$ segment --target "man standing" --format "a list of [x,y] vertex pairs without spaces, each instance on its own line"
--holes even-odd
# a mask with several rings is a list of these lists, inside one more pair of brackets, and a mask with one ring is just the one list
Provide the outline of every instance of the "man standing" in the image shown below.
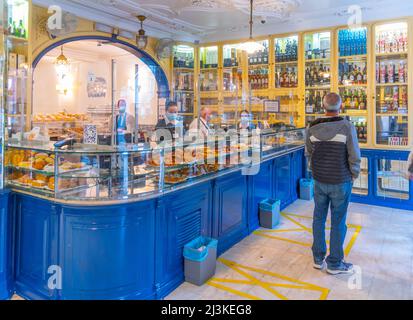
[[[202,107],[200,111],[200,118],[195,118],[190,125],[189,129],[192,131],[194,130],[198,130],[199,128],[199,132],[205,140],[206,139],[210,133],[209,121],[210,119],[211,114],[211,110],[207,107]],[[199,121],[199,125],[198,127],[198,123]]]
[[[338,115],[343,101],[338,94],[331,93],[325,96],[323,103],[327,115],[311,123],[307,130],[306,147],[306,153],[315,182],[315,205],[313,225],[313,232],[314,242],[312,247],[314,259],[314,268],[322,270],[327,261],[327,273],[332,274],[353,273],[353,265],[344,261],[344,252],[343,247],[347,229],[346,222],[347,212],[354,180],[359,177],[361,158],[357,135],[354,125]],[[325,224],[330,206],[331,210],[330,255],[325,259],[327,252],[325,233]]]
[[[160,119],[156,125],[155,130],[164,129],[168,130],[170,132],[172,140],[179,139],[177,138],[183,137],[183,124],[180,117],[178,113],[178,108],[176,102],[171,101],[167,104],[165,117],[162,119]],[[158,141],[162,141],[165,137],[158,137]]]
[[127,112],[127,103],[125,99],[120,99],[117,106],[119,114],[116,117],[116,143],[117,145],[129,143],[133,142],[132,136],[135,129],[135,119],[132,115]]

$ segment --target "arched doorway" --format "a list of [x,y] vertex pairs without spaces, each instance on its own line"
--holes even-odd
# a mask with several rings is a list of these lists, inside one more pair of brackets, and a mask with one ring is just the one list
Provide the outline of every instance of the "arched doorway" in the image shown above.
[[[156,61],[146,53],[127,43],[114,38],[100,37],[77,37],[60,41],[50,46],[37,56],[33,63],[33,80],[32,127],[39,127],[48,132],[51,138],[56,139],[63,138],[65,132],[81,131],[85,124],[98,126],[99,144],[111,144],[115,143],[119,114],[118,106],[121,101],[126,102],[127,124],[127,132],[131,137],[128,142],[137,142],[140,135],[140,129],[150,127],[156,124],[160,107],[169,97],[169,87],[165,73]],[[56,65],[56,61],[62,53],[69,60],[62,72]]]
[[147,65],[153,73],[158,83],[159,93],[161,97],[165,98],[169,97],[169,89],[168,80],[166,75],[162,68],[155,59],[152,58],[149,54],[126,41],[124,41],[116,37],[102,36],[91,36],[88,35],[84,36],[79,36],[67,38],[61,40],[52,44],[45,49],[41,51],[33,61],[32,65],[33,71],[41,59],[46,54],[51,50],[66,44],[70,42],[84,40],[94,40],[104,42],[108,42],[115,46],[118,46],[129,52],[134,55]]

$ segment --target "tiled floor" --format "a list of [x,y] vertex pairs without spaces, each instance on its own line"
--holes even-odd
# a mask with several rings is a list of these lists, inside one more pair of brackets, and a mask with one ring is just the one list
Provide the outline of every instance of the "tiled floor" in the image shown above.
[[348,221],[349,229],[346,241],[347,260],[355,264],[357,272],[352,276],[345,275],[331,276],[324,271],[319,271],[312,268],[311,244],[312,240],[311,230],[313,203],[299,200],[285,210],[280,227],[274,232],[266,230],[259,230],[245,239],[225,253],[218,262],[216,275],[209,283],[199,287],[185,283],[167,297],[167,299],[198,299],[315,299],[413,299],[413,211],[407,211],[355,204],[351,204]]

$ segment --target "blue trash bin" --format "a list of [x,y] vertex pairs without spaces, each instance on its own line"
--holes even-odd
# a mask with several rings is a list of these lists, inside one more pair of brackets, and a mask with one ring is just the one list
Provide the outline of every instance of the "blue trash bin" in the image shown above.
[[279,224],[280,220],[280,214],[281,202],[280,200],[268,199],[264,199],[266,200],[261,201],[259,207],[259,214],[260,226],[264,228],[270,229],[274,229]]
[[310,179],[301,179],[300,182],[300,199],[305,200],[311,201],[314,197],[314,180]]
[[184,255],[185,281],[200,286],[204,284],[208,280],[215,275],[216,268],[217,250],[218,241],[214,239],[206,237],[198,237],[184,246],[183,257]]

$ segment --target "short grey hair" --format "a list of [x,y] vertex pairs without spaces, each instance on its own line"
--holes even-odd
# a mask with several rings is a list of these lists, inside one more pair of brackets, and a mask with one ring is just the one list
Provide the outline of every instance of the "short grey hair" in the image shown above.
[[342,99],[340,95],[336,93],[330,93],[326,95],[323,100],[323,105],[326,111],[331,111],[335,112],[340,110],[342,105]]

